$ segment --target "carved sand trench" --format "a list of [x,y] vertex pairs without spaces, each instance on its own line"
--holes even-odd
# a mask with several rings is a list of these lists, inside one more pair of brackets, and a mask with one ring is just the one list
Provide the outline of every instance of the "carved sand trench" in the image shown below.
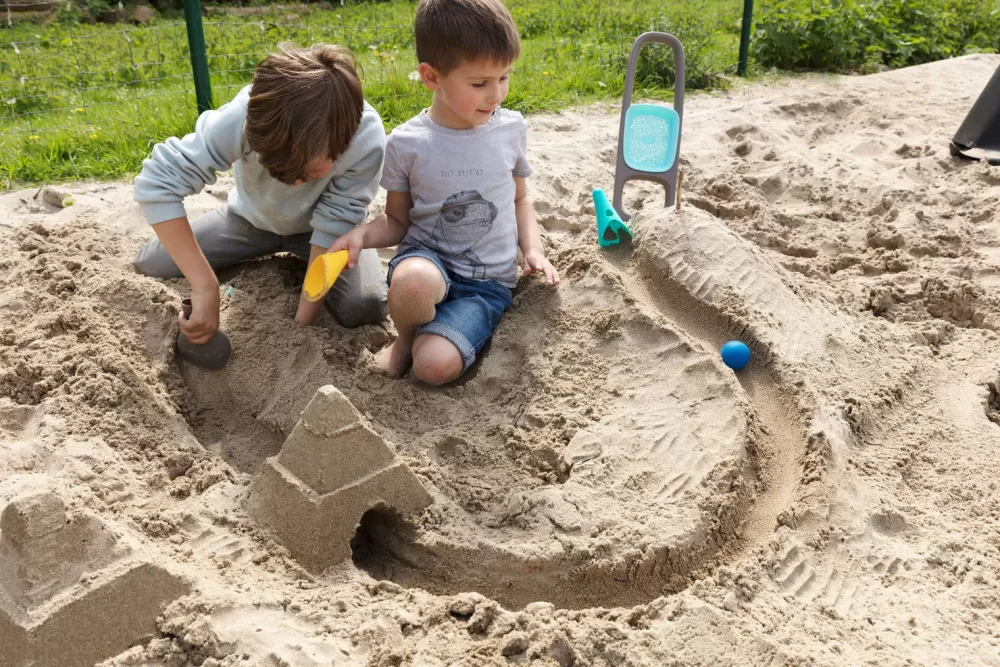
[[[679,590],[769,538],[799,481],[805,433],[796,414],[799,396],[781,393],[769,351],[720,300],[711,269],[686,270],[641,232],[633,253],[601,251],[581,236],[563,237],[553,253],[567,277],[558,292],[527,282],[486,357],[465,382],[440,391],[384,379],[365,366],[364,356],[381,344],[370,333],[319,337],[305,329],[290,339],[281,319],[259,321],[263,312],[277,308],[265,298],[233,299],[225,314],[239,351],[226,370],[209,378],[185,372],[193,404],[223,406],[210,414],[222,432],[290,434],[301,410],[319,385],[335,384],[417,474],[437,501],[430,510],[403,523],[378,510],[365,517],[355,543],[355,563],[373,577],[442,594],[477,591],[513,609],[541,600],[566,608],[636,605]],[[731,336],[747,340],[755,349],[755,363],[737,377],[720,363],[718,347]],[[233,280],[236,295],[273,281],[284,265],[271,261]],[[694,244],[684,252],[695,265],[711,260],[722,240],[708,235],[704,249]],[[740,280],[780,285],[780,278],[765,265],[741,269]],[[718,235],[728,233],[720,221],[698,210],[696,223]],[[674,222],[669,215],[651,222],[651,231]],[[238,327],[257,320],[250,338]],[[269,391],[246,391],[248,381]],[[262,461],[252,441],[247,453]]]
[[[377,510],[365,515],[355,541],[355,562],[375,577],[446,594],[474,590],[515,609],[540,599],[561,607],[630,606],[682,589],[716,565],[740,558],[748,549],[768,539],[799,482],[805,432],[795,414],[796,398],[779,390],[765,349],[745,330],[675,278],[645,250],[640,239],[633,261],[625,251],[606,253],[598,260],[604,281],[639,319],[647,320],[655,330],[684,332],[676,334],[693,360],[682,364],[683,357],[653,350],[633,383],[639,387],[673,363],[683,366],[682,376],[696,368],[723,383],[740,425],[738,446],[727,451],[716,437],[712,443],[723,451],[712,471],[692,474],[689,464],[668,447],[631,447],[630,454],[660,470],[662,481],[653,493],[645,495],[649,532],[634,543],[623,540],[596,548],[589,542],[564,535],[561,549],[547,557],[519,552],[517,544],[461,544],[406,525],[390,512]],[[656,395],[622,406],[622,414],[575,436],[560,457],[570,472],[563,488],[574,483],[574,475],[614,478],[621,473],[614,452],[621,432],[637,433],[640,440],[651,433],[620,428],[646,420],[668,396]],[[716,359],[720,343],[739,334],[756,348],[756,361],[739,375],[738,385]],[[677,421],[669,420],[676,432],[651,437],[652,442],[681,440],[698,431],[699,401]],[[616,507],[627,505],[619,496],[599,492],[596,484],[578,506],[586,520],[589,507]],[[658,504],[666,497],[695,511],[699,519],[677,531],[679,517]],[[683,392],[683,380],[674,391]]]
[[[621,281],[611,266],[589,260],[554,303],[552,291],[528,288],[518,317],[531,320],[541,311],[559,312],[540,332],[499,337],[480,369],[459,389],[457,424],[445,424],[429,436],[420,433],[435,418],[420,401],[440,410],[445,393],[418,388],[403,402],[397,394],[409,391],[407,382],[387,382],[382,391],[365,391],[340,379],[351,400],[413,465],[421,442],[431,442],[432,465],[414,466],[437,497],[437,523],[409,527],[382,520],[376,511],[364,521],[357,562],[377,576],[438,592],[479,591],[513,608],[541,599],[563,607],[628,606],[686,586],[693,575],[719,559],[751,511],[759,480],[757,443],[764,437],[740,387],[716,357],[667,324],[653,309],[621,297]],[[553,361],[549,368],[531,370],[513,399],[529,406],[507,411],[517,423],[537,424],[547,420],[557,425],[573,409],[593,417],[573,417],[575,433],[563,443],[543,427],[526,456],[493,441],[481,441],[478,454],[493,452],[495,459],[484,466],[460,466],[461,451],[477,448],[459,436],[496,430],[508,417],[486,395],[522,361],[525,346],[539,344]],[[220,386],[236,385],[225,375],[252,361],[277,395],[308,397],[310,383],[327,381],[329,371],[310,342],[269,370],[258,362],[275,349],[263,335],[260,350],[249,347],[206,387],[189,374],[189,387],[197,400],[218,395]],[[235,390],[223,416],[249,428],[270,411],[271,399],[255,404]],[[473,504],[466,491],[487,483],[494,472],[506,483],[493,485],[504,501]],[[581,336],[566,335],[564,317],[594,323]],[[539,399],[534,388],[538,374],[552,387],[552,377],[568,377]],[[278,416],[298,415],[294,401],[277,409]],[[556,468],[540,483],[538,466]],[[293,379],[296,392],[280,391]],[[368,382],[371,372],[363,369],[357,376]],[[448,535],[471,535],[468,543]],[[521,321],[506,331],[524,331]]]

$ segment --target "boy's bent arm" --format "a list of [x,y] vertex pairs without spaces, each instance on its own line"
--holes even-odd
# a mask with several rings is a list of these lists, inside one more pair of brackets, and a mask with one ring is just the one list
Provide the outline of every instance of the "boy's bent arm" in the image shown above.
[[182,330],[187,338],[193,343],[198,344],[207,342],[218,328],[219,320],[219,286],[217,278],[196,240],[186,216],[154,224],[153,229],[161,243],[183,274],[189,280],[193,308],[190,318],[180,320]]
[[236,99],[215,111],[207,111],[198,118],[194,132],[181,139],[172,137],[154,147],[150,157],[144,161],[142,170],[135,180],[134,197],[164,248],[191,285],[192,313],[189,319],[180,318],[180,328],[191,342],[198,344],[207,342],[218,327],[219,317],[218,282],[192,232],[183,203],[184,197],[198,192],[217,179],[217,172],[226,171],[241,157],[243,128],[246,115],[246,95],[242,92]]
[[176,263],[180,270],[190,283],[192,288],[218,288],[218,280],[196,240],[187,217],[183,217],[161,222],[153,225],[153,229],[161,243]]
[[357,263],[360,250],[368,248],[386,248],[398,245],[403,239],[410,224],[409,217],[411,202],[409,193],[388,191],[385,212],[377,216],[369,224],[360,225],[337,239],[329,248],[328,252],[335,252],[346,249],[349,253],[348,268],[352,268]]
[[[172,137],[154,146],[149,158],[144,160],[142,171],[135,179],[134,198],[139,204],[149,224],[156,224],[181,218],[186,215],[182,200],[187,196],[201,191],[205,185],[215,183],[218,172],[228,171],[241,155],[246,106],[245,94],[241,93],[236,99],[215,111],[206,111],[197,120],[194,132],[180,139]],[[171,253],[172,258],[180,265],[180,261]]]
[[526,178],[515,177],[515,214],[520,248],[524,259],[524,270],[526,274],[537,272],[543,273],[547,283],[554,285],[559,283],[558,273],[545,256],[540,231],[533,208],[532,202],[527,193]]
[[388,191],[386,201],[385,212],[370,223],[366,234],[364,248],[387,248],[397,245],[403,240],[410,225],[409,214],[412,204],[410,193]]

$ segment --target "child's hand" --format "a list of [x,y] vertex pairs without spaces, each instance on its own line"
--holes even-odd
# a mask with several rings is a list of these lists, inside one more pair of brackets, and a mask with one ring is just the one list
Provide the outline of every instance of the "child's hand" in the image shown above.
[[182,311],[178,316],[181,332],[192,344],[200,344],[207,343],[219,327],[220,305],[220,298],[218,284],[201,288],[193,286],[191,290],[192,312],[190,317],[185,319]]
[[332,253],[341,250],[347,250],[349,254],[347,268],[352,268],[356,265],[360,251],[365,247],[366,236],[367,232],[367,225],[359,225],[354,228],[340,237],[329,247],[328,252]]
[[549,285],[558,285],[560,281],[557,271],[541,251],[528,251],[524,256],[523,270],[525,275],[530,275],[533,273],[540,272],[544,275],[545,283]]

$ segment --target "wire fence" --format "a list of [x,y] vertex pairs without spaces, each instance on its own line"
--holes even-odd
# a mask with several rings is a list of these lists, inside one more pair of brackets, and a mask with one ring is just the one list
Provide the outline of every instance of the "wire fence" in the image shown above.
[[[101,107],[133,111],[138,118],[159,107],[164,98],[180,98],[188,106],[194,99],[186,25],[179,19],[156,20],[151,25],[134,25],[123,11],[117,25],[89,25],[78,23],[70,13],[43,24],[22,24],[10,5],[0,5],[9,32],[0,54],[0,95],[6,132],[29,133],[92,124],[95,110]],[[333,8],[326,5],[270,6],[239,8],[209,8],[203,23],[215,104],[221,104],[249,81],[255,64],[283,40],[303,44],[329,40],[351,47],[362,59],[368,88],[395,93],[416,62],[412,55],[412,3],[397,2]],[[526,50],[517,70],[553,71],[570,58],[578,68],[582,59],[598,67],[612,68],[624,61],[635,33],[628,28],[667,22],[670,17],[645,16],[639,11],[618,10],[601,3],[575,9],[558,0],[526,3],[519,22]],[[734,31],[742,10],[742,0],[687,3],[693,12],[709,7],[724,10]],[[590,31],[605,34],[588,54],[570,43],[574,36],[587,37]],[[67,4],[48,2],[15,5],[18,9],[35,8],[59,11]],[[355,10],[348,21],[337,21],[350,9]],[[731,63],[735,67],[736,53],[732,52]]]
[[[8,182],[24,179],[17,173],[20,155],[34,150],[31,142],[48,142],[52,160],[67,159],[89,144],[130,142],[133,157],[147,151],[153,141],[192,130],[197,111],[187,26],[178,12],[153,18],[146,24],[135,23],[130,9],[110,10],[119,20],[112,25],[86,23],[70,0],[6,5],[0,2],[0,114],[0,171],[6,169]],[[744,0],[692,0],[665,8],[659,0],[633,0],[626,5],[597,0],[507,0],[522,35],[522,51],[507,105],[527,113],[595,99],[620,97],[623,75],[632,41],[645,30],[666,30],[680,36],[688,57],[688,88],[711,86],[714,77],[735,73]],[[430,100],[416,76],[412,30],[413,0],[378,2],[340,0],[335,4],[205,7],[202,20],[213,106],[223,104],[250,82],[255,65],[282,41],[304,45],[319,42],[339,43],[353,49],[361,64],[366,97],[380,112],[390,127],[410,117]],[[644,76],[650,94],[665,94],[672,84],[672,61],[649,57]],[[27,20],[13,8],[47,10],[42,22]],[[78,166],[66,173],[88,175]]]
[[28,39],[10,41],[5,47],[0,69],[4,77],[0,98],[5,108],[4,133],[31,133],[91,126],[102,110],[114,110],[116,115],[133,110],[137,119],[144,113],[142,102],[193,93],[191,73],[173,66],[173,59],[186,51],[184,22],[170,22],[155,26],[136,28],[123,23],[105,30],[84,32],[58,22],[46,27],[45,34],[35,33]]

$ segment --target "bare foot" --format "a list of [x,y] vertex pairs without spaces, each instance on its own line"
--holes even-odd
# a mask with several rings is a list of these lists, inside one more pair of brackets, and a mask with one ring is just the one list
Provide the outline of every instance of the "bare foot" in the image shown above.
[[378,352],[375,358],[375,362],[378,367],[393,377],[398,378],[402,377],[412,364],[412,345],[401,344],[398,338],[394,343]]

